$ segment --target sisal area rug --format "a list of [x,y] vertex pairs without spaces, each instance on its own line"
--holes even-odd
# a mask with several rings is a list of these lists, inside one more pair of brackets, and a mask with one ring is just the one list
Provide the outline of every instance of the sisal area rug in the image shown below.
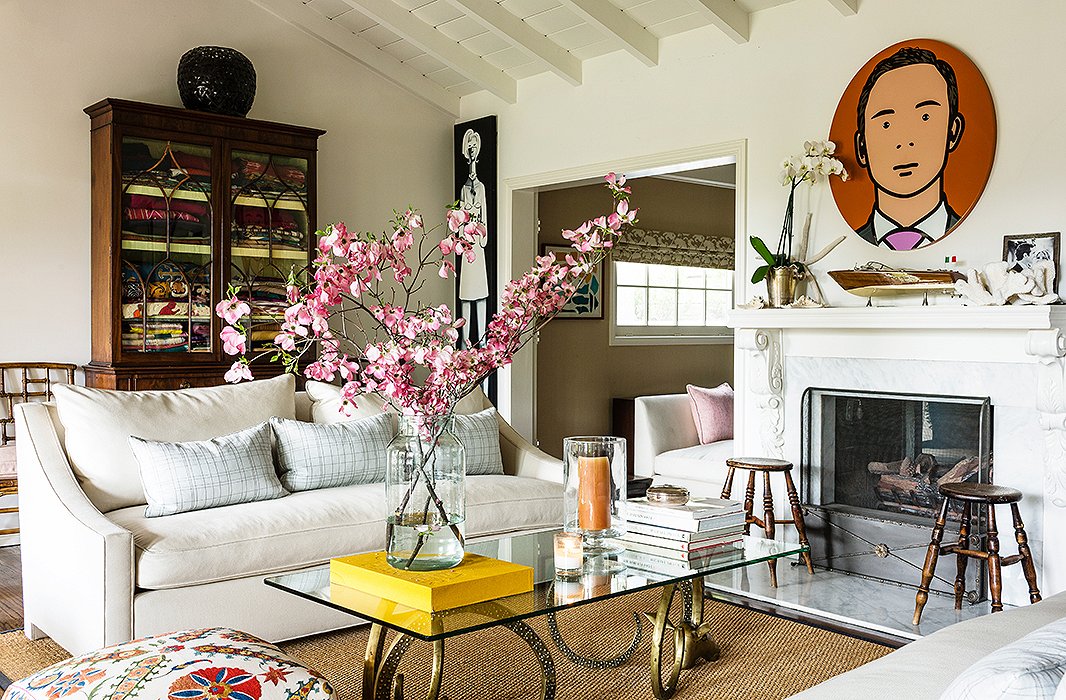
[[[786,697],[891,652],[888,647],[728,604],[707,600],[704,618],[712,621],[714,637],[722,647],[721,659],[683,672],[675,700],[774,700]],[[539,697],[540,667],[531,649],[508,630],[497,629],[472,633],[445,641],[445,667],[441,694],[451,700],[515,700]],[[529,621],[551,651],[556,666],[559,700],[652,699],[649,678],[651,624],[642,618],[643,631],[639,648],[628,662],[617,668],[596,670],[580,667],[568,660],[552,642],[545,617]],[[592,657],[612,656],[627,649],[635,629],[634,611],[654,613],[659,595],[651,591],[567,611],[557,617],[563,639],[577,653]],[[283,643],[281,648],[328,678],[343,700],[359,700],[362,658],[369,626]],[[18,679],[67,657],[67,653],[49,640],[31,642],[19,631],[0,634],[0,671],[9,678]],[[406,698],[424,697],[428,679],[425,673],[431,657],[431,645],[415,642],[400,663]],[[664,651],[664,660],[669,660],[672,650]]]

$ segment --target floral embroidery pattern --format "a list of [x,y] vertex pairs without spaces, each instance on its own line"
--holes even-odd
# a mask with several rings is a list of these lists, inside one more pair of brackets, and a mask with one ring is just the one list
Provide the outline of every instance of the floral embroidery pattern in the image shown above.
[[[2,700],[58,700],[80,698],[115,700],[337,700],[334,692],[328,683],[315,672],[307,669],[272,645],[245,633],[229,629],[203,629],[140,639],[63,661],[9,686]],[[194,640],[202,642],[193,648],[184,644]]]
[[61,698],[83,689],[90,683],[100,680],[106,675],[103,670],[91,668],[77,671],[63,676],[49,686],[46,692],[47,698]]
[[254,675],[237,668],[205,668],[176,680],[170,688],[169,696],[170,700],[211,700],[218,699],[241,700],[259,700],[261,696],[261,687]]

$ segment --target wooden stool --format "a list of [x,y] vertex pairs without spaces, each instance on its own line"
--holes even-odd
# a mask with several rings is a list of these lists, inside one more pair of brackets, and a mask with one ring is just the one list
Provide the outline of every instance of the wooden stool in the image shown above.
[[[731,497],[735,469],[745,469],[749,471],[745,495],[744,508],[746,516],[744,534],[750,534],[750,526],[754,524],[764,529],[767,537],[771,539],[775,536],[776,524],[794,524],[798,533],[800,544],[809,549],[801,555],[810,574],[814,573],[803,515],[798,495],[791,476],[792,463],[782,460],[767,458],[735,457],[726,460],[728,470],[721,498],[726,499]],[[783,472],[789,501],[791,506],[792,516],[791,520],[776,520],[774,514],[774,505],[770,480],[770,472]],[[763,492],[764,518],[761,519],[753,515],[756,472],[763,472]],[[777,588],[776,559],[768,562],[771,586]]]
[[[918,625],[927,600],[938,557],[943,554],[957,554],[957,574],[954,586],[956,611],[961,608],[965,587],[964,578],[969,557],[987,560],[992,613],[1003,610],[1001,568],[1020,562],[1028,585],[1031,603],[1041,601],[1032,555],[1017,504],[1022,498],[1021,492],[1015,489],[995,485],[963,482],[950,482],[939,485],[939,493],[945,497],[934,525],[917,595],[913,624]],[[1019,554],[1001,558],[994,506],[998,504],[1010,504]],[[969,548],[968,540],[974,504],[986,506],[988,527],[986,551],[976,551]],[[951,500],[961,501],[963,505],[958,544],[941,545]]]

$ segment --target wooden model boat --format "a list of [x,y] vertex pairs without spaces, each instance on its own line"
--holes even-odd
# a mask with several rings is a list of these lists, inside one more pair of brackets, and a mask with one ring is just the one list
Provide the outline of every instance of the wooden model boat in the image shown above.
[[829,271],[829,275],[842,289],[857,296],[868,297],[931,292],[954,292],[954,282],[966,279],[962,273],[952,270],[908,270],[891,268],[880,263],[869,263],[851,270]]

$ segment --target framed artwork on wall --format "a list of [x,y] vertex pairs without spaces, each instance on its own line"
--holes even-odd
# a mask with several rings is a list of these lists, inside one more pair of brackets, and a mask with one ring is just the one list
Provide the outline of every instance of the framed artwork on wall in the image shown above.
[[[456,279],[455,315],[466,319],[459,342],[459,347],[468,347],[480,341],[489,320],[497,310],[498,287],[497,272],[497,245],[498,233],[496,219],[497,187],[497,117],[493,115],[454,125],[454,188],[456,200],[486,227],[487,235],[473,262],[468,262],[461,256],[455,257]],[[492,403],[496,402],[496,375],[492,374],[483,388]]]
[[1057,286],[1060,249],[1060,232],[1055,232],[1032,234],[1014,234],[1004,236],[1003,259],[1008,265],[1009,270],[1017,272],[1032,268],[1037,261],[1049,261],[1053,263],[1055,271],[1055,282]]
[[891,45],[872,57],[854,76],[841,97],[830,127],[830,138],[836,146],[834,156],[842,160],[849,177],[830,181],[834,199],[843,218],[857,235],[872,245],[891,250],[908,251],[934,244],[953,232],[976,205],[988,180],[996,150],[997,124],[992,95],[978,67],[963,52],[944,42],[928,39],[914,39]]
[[[577,287],[575,294],[568,303],[558,314],[556,318],[603,319],[603,299],[604,265],[601,260],[589,274]],[[574,251],[568,246],[543,245],[541,254],[554,256],[557,261],[564,263],[565,255]]]

